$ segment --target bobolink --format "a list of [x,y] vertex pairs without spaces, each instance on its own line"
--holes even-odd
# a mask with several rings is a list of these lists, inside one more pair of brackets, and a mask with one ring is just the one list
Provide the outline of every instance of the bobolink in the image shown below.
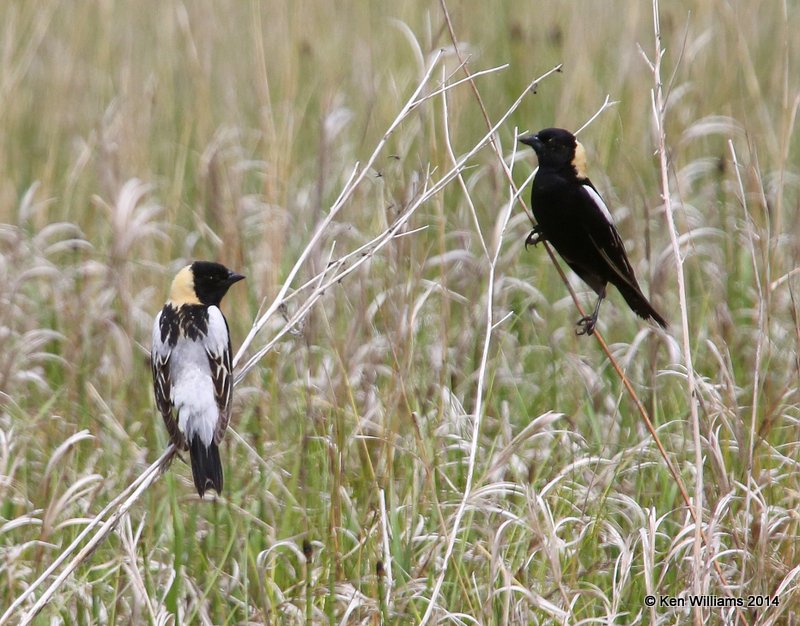
[[578,334],[593,334],[602,300],[606,297],[606,287],[609,282],[616,286],[632,310],[643,319],[652,319],[665,329],[667,324],[642,293],[609,210],[586,174],[586,154],[584,148],[568,130],[550,127],[535,134],[520,137],[519,141],[534,148],[540,167],[532,183],[531,206],[537,224],[526,239],[525,246],[548,240],[575,273],[597,293],[598,299],[592,315],[578,320]]
[[219,306],[230,286],[245,277],[217,263],[196,261],[178,272],[172,283],[168,301],[154,320],[151,357],[156,404],[164,419],[171,441],[180,450],[189,450],[194,483],[200,496],[209,488],[222,492],[223,476],[218,447],[229,422],[232,396],[232,381],[231,344],[228,326]]

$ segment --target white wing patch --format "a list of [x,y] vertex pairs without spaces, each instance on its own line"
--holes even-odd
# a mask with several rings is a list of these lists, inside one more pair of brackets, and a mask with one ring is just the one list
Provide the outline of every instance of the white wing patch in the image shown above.
[[227,325],[224,316],[218,307],[214,306],[208,306],[208,326],[206,343],[206,347],[209,352],[215,355],[221,356],[228,348],[229,338]]
[[609,224],[613,225],[613,219],[609,210],[599,194],[595,190],[595,189],[588,185],[583,185],[583,190],[587,193],[604,216]]

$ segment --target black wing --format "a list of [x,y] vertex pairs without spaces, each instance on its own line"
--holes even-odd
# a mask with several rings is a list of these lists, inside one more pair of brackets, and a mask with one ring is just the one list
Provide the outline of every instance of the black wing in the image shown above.
[[599,256],[606,271],[604,278],[615,285],[633,311],[643,318],[651,318],[663,327],[667,328],[667,322],[653,307],[642,292],[626,253],[621,239],[608,210],[599,194],[586,178],[581,189],[585,202],[593,204],[587,232],[589,240]]
[[582,180],[581,194],[584,205],[591,208],[586,212],[586,219],[581,221],[590,241],[607,268],[608,272],[604,278],[618,287],[622,284],[640,293],[640,289],[620,236],[613,223],[611,215],[600,195],[589,180]]
[[170,441],[180,449],[186,449],[185,439],[178,427],[171,398],[172,384],[170,374],[170,361],[172,348],[169,344],[170,338],[170,333],[161,332],[169,327],[170,321],[169,317],[174,314],[174,310],[165,308],[157,316],[154,323],[151,353],[151,366],[153,378],[155,399],[157,407],[162,416],[170,437]]

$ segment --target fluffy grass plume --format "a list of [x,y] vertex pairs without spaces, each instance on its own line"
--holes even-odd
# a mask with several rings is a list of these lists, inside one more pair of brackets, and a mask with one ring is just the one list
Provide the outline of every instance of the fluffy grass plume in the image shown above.
[[[800,102],[800,8],[793,3],[708,0],[653,4],[622,1],[549,3],[250,1],[41,2],[0,2],[0,623],[309,624],[792,623],[797,620],[800,404],[798,106]],[[231,432],[224,439],[225,496],[199,501],[188,468],[172,451],[152,397],[148,357],[150,327],[178,267],[197,258],[218,260],[248,276],[247,288],[230,293],[224,304],[239,365]],[[672,325],[667,335],[641,322],[613,292],[598,325],[599,340],[575,337],[576,305],[544,249],[525,252],[527,186],[536,159],[515,146],[516,134],[554,125],[576,130],[601,111],[579,136],[589,152],[589,175],[610,206],[643,289]],[[777,597],[778,605],[732,608],[646,607],[646,596]],[[567,272],[581,306],[590,307],[594,296]]]

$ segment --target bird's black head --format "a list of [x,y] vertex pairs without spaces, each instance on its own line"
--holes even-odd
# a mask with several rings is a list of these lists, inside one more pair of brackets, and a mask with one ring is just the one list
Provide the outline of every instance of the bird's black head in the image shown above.
[[219,263],[200,261],[196,261],[190,266],[194,292],[200,303],[207,306],[213,305],[218,306],[232,284],[245,278],[244,276],[233,272]]
[[527,135],[519,138],[520,142],[532,147],[536,152],[540,168],[562,169],[571,165],[577,176],[581,178],[585,178],[585,152],[582,145],[576,139],[574,135],[565,129],[555,128],[548,128],[531,135]]

